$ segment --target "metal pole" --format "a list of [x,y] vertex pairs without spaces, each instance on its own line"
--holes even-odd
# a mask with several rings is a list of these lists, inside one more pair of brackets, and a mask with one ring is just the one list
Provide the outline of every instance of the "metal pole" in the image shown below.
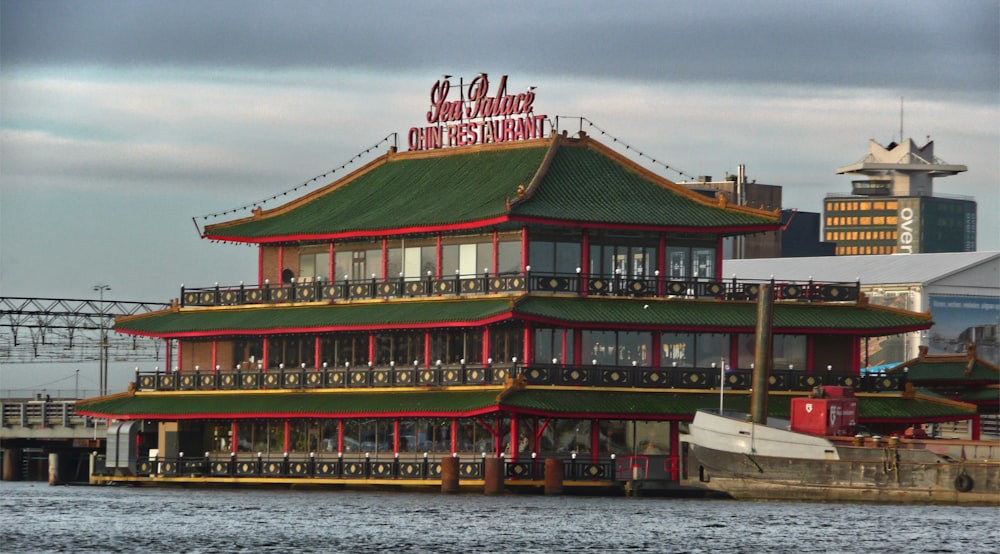
[[99,375],[99,395],[103,396],[107,394],[107,350],[108,348],[105,325],[105,319],[106,309],[104,301],[104,292],[110,290],[110,286],[105,284],[99,284],[94,286],[93,290],[98,291],[100,300],[100,317],[99,321],[100,331]]

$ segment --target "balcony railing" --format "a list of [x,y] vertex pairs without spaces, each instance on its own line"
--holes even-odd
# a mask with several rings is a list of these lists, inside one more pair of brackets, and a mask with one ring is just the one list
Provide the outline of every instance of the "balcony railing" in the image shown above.
[[[611,276],[585,276],[581,273],[569,274],[541,274],[529,272],[522,274],[483,274],[435,278],[431,276],[418,280],[403,278],[329,281],[320,279],[273,285],[266,281],[263,286],[216,286],[199,288],[181,287],[180,306],[216,306],[343,301],[378,299],[544,292],[596,296],[640,297],[741,300],[750,301],[757,299],[760,281],[733,279],[721,281],[702,279],[675,279],[657,275],[647,277]],[[815,302],[857,301],[861,283],[770,280],[775,299]]]
[[[752,369],[731,369],[722,373],[714,368],[675,367],[659,368],[622,366],[539,364],[502,366],[490,365],[447,365],[427,367],[341,367],[215,371],[136,372],[136,388],[140,391],[281,390],[458,386],[465,385],[502,385],[507,377],[522,376],[527,384],[537,386],[609,387],[655,389],[718,390],[721,381],[725,380],[725,388],[731,390],[750,390],[752,379]],[[769,390],[806,391],[822,385],[851,387],[860,392],[903,391],[907,374],[897,375],[875,374],[861,375],[823,370],[813,372],[801,370],[783,369],[770,371]]]
[[[203,456],[141,457],[136,462],[135,472],[136,476],[184,477],[311,478],[357,480],[428,480],[432,483],[442,478],[441,460],[425,453],[422,457],[414,454],[377,457],[368,456],[318,455],[314,453],[279,456],[269,456],[247,452],[229,455],[209,454]],[[614,455],[593,461],[589,457],[572,455],[563,459],[565,480],[612,481],[617,479],[618,464]],[[505,479],[537,481],[544,480],[544,460],[533,457],[518,461],[504,460]],[[485,475],[486,456],[473,455],[460,457],[458,469],[460,480],[482,480]]]

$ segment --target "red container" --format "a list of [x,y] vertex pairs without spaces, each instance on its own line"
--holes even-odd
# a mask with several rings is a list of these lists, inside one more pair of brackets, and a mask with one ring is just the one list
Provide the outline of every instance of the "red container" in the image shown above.
[[852,436],[856,425],[857,415],[857,399],[853,397],[853,390],[851,396],[844,398],[793,398],[791,405],[791,431],[822,436]]

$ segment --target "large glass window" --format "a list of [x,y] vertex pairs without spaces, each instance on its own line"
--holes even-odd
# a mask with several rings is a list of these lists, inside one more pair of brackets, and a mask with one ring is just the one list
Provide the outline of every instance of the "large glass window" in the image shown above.
[[425,333],[421,331],[414,331],[410,332],[384,332],[376,335],[376,365],[385,367],[394,361],[397,366],[410,366],[417,360],[422,366],[424,357],[424,345]]
[[695,363],[696,367],[705,368],[711,367],[711,363],[721,364],[724,357],[728,360],[729,352],[728,347],[729,339],[729,335],[723,334],[711,334],[703,333],[696,335],[695,345],[696,347]]
[[497,245],[497,272],[501,274],[517,274],[522,272],[521,263],[522,250],[520,238],[516,240],[501,240]]
[[315,248],[310,248],[299,255],[299,278],[309,280],[319,278],[329,279],[329,253],[324,246],[324,250],[319,250]]
[[432,362],[436,363],[439,359],[444,364],[459,364],[464,359],[467,364],[481,363],[482,341],[482,335],[480,330],[448,329],[449,330],[433,331],[431,337],[431,354]]
[[806,349],[807,340],[805,335],[792,335],[776,334],[773,338],[773,349],[774,369],[786,369],[805,370],[807,361],[806,353]]
[[564,329],[540,328],[535,330],[534,347],[534,362],[541,364],[555,363],[562,364],[571,364],[576,363],[573,359],[573,333]]
[[524,329],[518,325],[504,325],[506,326],[490,327],[490,357],[497,363],[510,363],[515,356],[521,364],[524,362]]
[[687,279],[690,275],[689,266],[690,268],[690,248],[673,246],[667,247],[667,273],[669,278],[674,279]]
[[367,333],[340,333],[332,335],[327,335],[321,338],[321,363],[342,367],[349,363],[352,366],[365,365],[368,361],[368,353],[369,337]]
[[664,367],[694,367],[695,363],[694,335],[690,333],[661,333],[661,365]]
[[591,364],[598,365],[615,365],[617,357],[617,348],[615,332],[611,331],[596,331],[584,330],[581,337],[582,345],[581,345],[583,356],[588,357]]

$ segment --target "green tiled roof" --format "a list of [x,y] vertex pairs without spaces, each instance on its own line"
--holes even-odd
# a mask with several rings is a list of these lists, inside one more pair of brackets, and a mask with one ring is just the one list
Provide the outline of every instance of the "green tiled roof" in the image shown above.
[[366,173],[283,213],[231,225],[223,224],[206,228],[206,235],[258,239],[295,235],[331,235],[361,231],[373,231],[422,226],[439,226],[483,220],[503,215],[506,211],[506,199],[516,197],[517,187],[529,183],[545,155],[547,146],[464,151],[450,155],[409,157],[397,155]]
[[477,323],[510,312],[510,302],[505,299],[477,299],[473,300],[405,301],[308,306],[280,306],[231,309],[203,309],[161,312],[116,322],[116,330],[125,333],[157,336],[222,333],[230,334],[259,333],[279,329],[313,332],[332,329],[417,327],[455,322]]
[[[629,299],[594,297],[581,298],[532,296],[517,304],[518,314],[556,322],[669,327],[754,330],[756,323],[756,304],[752,302],[720,301],[688,301],[668,299]],[[790,302],[778,302],[773,305],[773,328],[777,333],[792,330],[827,330],[835,332],[854,331],[894,333],[930,328],[932,322],[923,316],[870,306]]]
[[[777,216],[739,208],[722,208],[662,179],[629,168],[605,149],[588,139],[576,140],[558,137],[515,144],[389,155],[369,165],[369,169],[258,217],[206,226],[206,237],[255,242],[284,238],[308,240],[341,236],[375,236],[395,230],[429,229],[461,225],[469,228],[496,224],[519,217],[551,220],[686,229],[706,229],[775,230],[778,225]],[[518,187],[529,187],[541,170],[540,178],[525,199],[518,199]],[[544,162],[552,147],[556,148],[548,167]]]
[[659,183],[624,166],[585,142],[562,144],[536,191],[529,201],[517,204],[512,211],[513,215],[601,223],[619,223],[626,222],[645,225],[701,228],[775,224],[775,218],[729,210],[693,200],[688,195],[666,188]]
[[[536,296],[529,295],[512,304],[512,299],[483,298],[318,305],[199,309],[161,312],[123,320],[116,323],[116,330],[123,333],[158,336],[267,333],[276,330],[307,333],[328,330],[361,329],[419,328],[462,321],[471,325],[508,317],[584,327],[594,326],[661,329],[692,329],[753,331],[756,320],[756,304],[749,302],[723,301],[689,301],[673,299],[645,299],[596,297]],[[928,328],[932,322],[925,317],[872,306],[782,302],[774,305],[773,329],[777,332],[822,332],[888,334]]]
[[[203,393],[156,393],[124,394],[78,401],[76,411],[82,414],[123,419],[199,419],[277,417],[462,417],[498,411],[504,411],[560,417],[589,417],[592,413],[602,417],[650,419],[689,419],[699,409],[716,408],[718,400],[717,392],[645,392],[530,388],[512,392],[498,403],[496,387],[478,391],[347,391]],[[950,417],[961,418],[976,411],[964,407],[922,399],[880,395],[862,397],[859,401],[859,421],[941,419]],[[774,417],[789,418],[791,399],[790,395],[771,395],[768,400],[768,413]],[[750,398],[748,394],[728,394],[725,400],[725,408],[749,411]]]
[[134,395],[125,394],[79,401],[75,407],[78,413],[121,418],[195,419],[266,417],[314,417],[334,415],[347,416],[387,417],[416,413],[430,417],[435,415],[444,416],[470,415],[494,408],[498,390],[477,391],[414,391],[372,392],[368,391],[334,392],[254,392],[201,394],[181,393],[142,393]]
[[971,361],[963,355],[958,356],[929,356],[925,358],[919,358],[905,362],[891,369],[888,373],[900,373],[906,371],[908,380],[913,383],[934,382],[980,382],[1000,384],[1000,371],[997,367],[977,358]]

